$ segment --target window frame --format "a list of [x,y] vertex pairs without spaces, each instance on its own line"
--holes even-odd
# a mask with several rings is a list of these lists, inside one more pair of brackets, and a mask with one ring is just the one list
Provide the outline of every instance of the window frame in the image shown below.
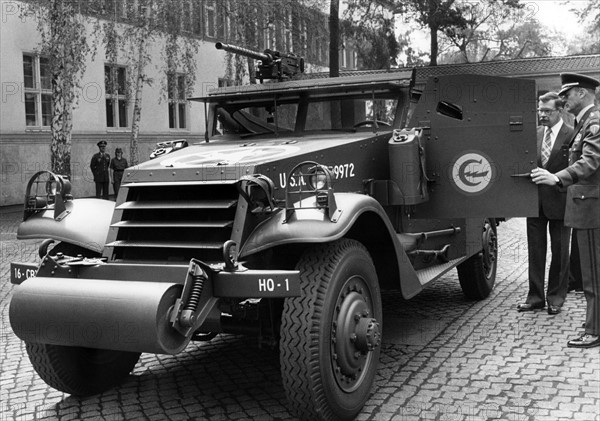
[[[52,123],[53,109],[52,84],[52,78],[49,66],[49,58],[35,53],[24,52],[22,55],[23,83],[23,101],[25,109],[25,125],[26,129],[50,129]],[[25,57],[31,58],[31,86],[27,86],[27,75],[25,69],[26,62]],[[32,115],[27,108],[32,102],[28,100],[28,96],[33,97],[33,124],[29,124],[28,116]],[[47,74],[42,78],[42,60],[46,61],[46,66]],[[48,110],[45,114],[44,110]]]
[[262,40],[264,49],[267,49],[277,51],[277,42],[278,38],[277,33],[277,27],[275,13],[272,11],[266,11],[263,22],[263,33]]
[[[114,63],[104,63],[105,110],[105,121],[107,129],[127,129],[131,127],[131,123],[129,114],[130,106],[127,84],[128,71],[127,66]],[[119,86],[119,70],[123,70],[123,85],[121,90]],[[110,108],[112,116],[112,126],[109,122],[109,109],[108,104],[109,100],[112,104]],[[107,69],[108,67],[111,77],[110,81],[112,86],[108,86],[109,80],[107,80]],[[124,116],[125,124],[123,125],[121,121]]]
[[283,11],[282,36],[283,47],[285,52],[292,53],[294,52],[293,31],[293,14],[292,10],[288,8]]
[[[167,86],[168,120],[169,130],[182,130],[189,131],[189,119],[188,117],[189,111],[186,87],[187,79],[185,73],[167,73]],[[173,77],[175,77],[175,83],[173,83]]]
[[207,38],[216,39],[218,34],[217,0],[204,0],[203,5],[203,10],[204,34]]

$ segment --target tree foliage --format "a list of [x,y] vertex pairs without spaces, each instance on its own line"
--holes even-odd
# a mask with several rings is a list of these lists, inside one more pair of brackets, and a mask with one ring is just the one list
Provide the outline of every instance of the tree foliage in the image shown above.
[[485,2],[472,3],[466,2],[458,5],[460,12],[465,20],[465,25],[461,28],[446,28],[443,32],[443,43],[449,47],[443,61],[458,62],[471,62],[518,58],[548,55],[551,50],[549,42],[544,38],[544,32],[538,20],[526,19],[527,12],[522,4],[515,0],[489,0]]
[[378,0],[348,0],[347,7],[342,16],[342,34],[345,40],[350,40],[357,52],[359,64],[359,68],[368,69],[385,69],[397,64],[397,59],[401,47],[396,37],[395,30],[395,20],[391,3]]
[[579,44],[579,51],[575,51],[576,53],[583,54],[596,54],[600,53],[600,0],[588,0],[585,7],[581,9],[576,9],[573,11],[577,14],[580,23],[586,26],[589,37]]
[[79,91],[81,87],[81,78],[85,69],[86,58],[91,51],[86,32],[86,18],[79,12],[78,3],[74,2],[55,0],[33,0],[24,4],[24,13],[35,18],[41,39],[39,53],[48,58],[52,84],[52,110],[50,154],[52,171],[66,176],[71,176],[71,135],[73,123],[73,110],[76,105]]
[[162,45],[162,61],[163,65],[160,69],[164,75],[160,80],[159,86],[164,97],[168,96],[170,90],[176,89],[170,81],[169,75],[184,74],[186,95],[191,95],[196,79],[196,55],[199,48],[198,41],[186,33],[186,19],[190,16],[189,2],[182,0],[138,0],[134,2],[127,2],[127,10],[121,11],[119,2],[108,2],[109,9],[104,8],[99,11],[103,39],[107,60],[112,63],[117,63],[123,60],[129,65],[128,96],[133,98],[133,116],[131,124],[130,147],[130,164],[135,165],[139,162],[138,141],[143,103],[143,86],[154,86],[156,81],[151,78],[149,72],[149,65],[152,61],[152,48],[156,45]]
[[[306,58],[308,62],[316,62],[322,60],[326,50],[328,31],[328,23],[323,12],[328,4],[327,0],[283,0],[276,2],[269,0],[239,0],[230,2],[218,2],[219,12],[222,16],[226,16],[229,22],[230,38],[219,40],[260,52],[268,48],[283,52],[291,52]],[[250,83],[256,83],[255,76],[255,60],[239,55],[226,53],[226,78],[239,85],[245,77],[250,77]],[[283,28],[287,26],[292,30],[288,32]]]
[[438,39],[440,32],[444,31],[459,30],[465,30],[467,22],[457,4],[456,0],[411,0],[407,2],[399,2],[397,10],[404,15],[406,19],[414,19],[424,28],[428,28],[430,37],[430,65],[434,66],[437,65],[439,50],[439,44]]
[[340,33],[340,21],[339,10],[340,4],[339,0],[330,0],[329,19],[329,69],[330,67],[329,73],[330,77],[335,77],[339,76],[340,65],[339,61]]

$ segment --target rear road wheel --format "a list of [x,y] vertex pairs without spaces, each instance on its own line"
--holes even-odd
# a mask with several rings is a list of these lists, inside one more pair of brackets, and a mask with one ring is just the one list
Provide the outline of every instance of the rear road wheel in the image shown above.
[[496,277],[498,244],[495,219],[485,219],[482,232],[482,250],[469,258],[457,267],[458,274],[461,287],[464,294],[467,298],[475,300],[481,300],[488,297],[494,286]]
[[368,398],[379,360],[382,316],[380,292],[375,268],[367,250],[357,241],[345,239],[328,244],[318,245],[304,254],[298,265],[301,275],[302,296],[285,299],[281,330],[281,368],[284,388],[289,402],[298,417],[307,420],[352,420],[358,414]]

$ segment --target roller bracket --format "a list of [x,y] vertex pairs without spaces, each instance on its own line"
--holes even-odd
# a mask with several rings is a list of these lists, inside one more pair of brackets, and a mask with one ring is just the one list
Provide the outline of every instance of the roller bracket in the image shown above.
[[207,265],[200,261],[195,259],[191,259],[189,265],[181,297],[177,299],[171,311],[170,318],[170,322],[173,328],[186,337],[190,338],[196,328],[203,322],[199,317],[203,309],[207,303],[207,300],[202,300],[202,294],[205,286],[210,280],[209,273],[212,273],[212,269]]

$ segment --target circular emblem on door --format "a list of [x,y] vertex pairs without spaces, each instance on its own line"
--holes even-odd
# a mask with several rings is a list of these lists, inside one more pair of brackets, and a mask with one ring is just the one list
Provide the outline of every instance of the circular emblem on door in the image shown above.
[[471,195],[480,194],[484,192],[491,186],[492,182],[495,178],[495,169],[488,158],[483,153],[476,151],[471,151],[464,153],[455,159],[454,163],[451,168],[451,179],[455,186],[462,192]]

